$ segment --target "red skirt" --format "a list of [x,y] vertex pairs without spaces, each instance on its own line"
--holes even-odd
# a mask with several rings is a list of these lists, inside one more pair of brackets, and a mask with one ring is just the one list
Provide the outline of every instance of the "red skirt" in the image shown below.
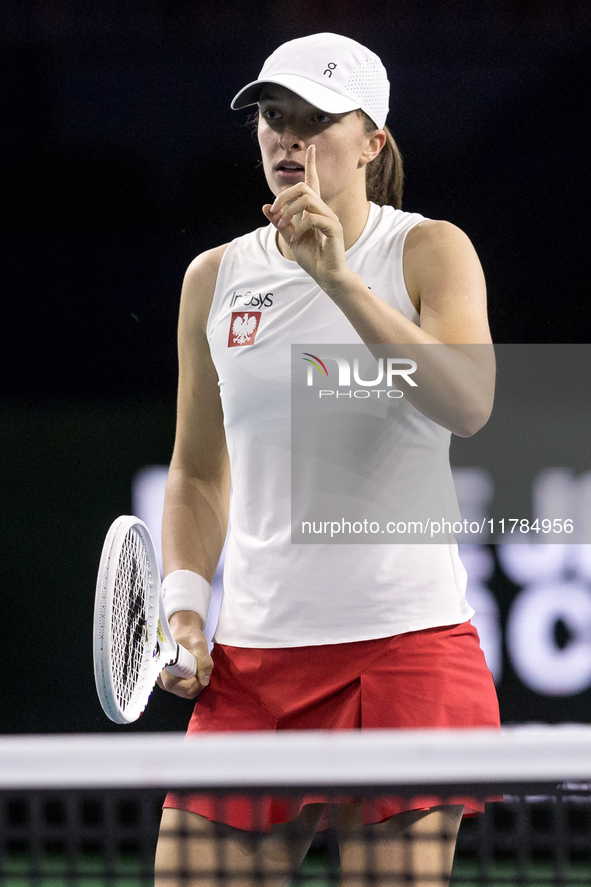
[[[216,645],[213,650],[214,668],[209,686],[198,696],[187,734],[256,730],[477,728],[500,726],[498,703],[492,677],[486,665],[475,628],[468,622],[458,625],[433,628],[368,641],[289,648],[258,649]],[[184,809],[238,828],[255,831],[268,831],[272,825],[294,820],[306,803],[331,803],[329,796],[309,796],[294,798],[238,796],[220,798],[209,794],[170,794],[163,806]],[[363,822],[377,823],[405,810],[426,809],[443,804],[465,804],[465,816],[484,810],[484,801],[472,797],[388,797],[363,799]]]

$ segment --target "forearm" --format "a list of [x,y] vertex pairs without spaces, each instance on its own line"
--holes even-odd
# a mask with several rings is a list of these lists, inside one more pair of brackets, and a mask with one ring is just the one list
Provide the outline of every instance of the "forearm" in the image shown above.
[[192,570],[211,582],[222,551],[227,531],[229,495],[229,478],[227,471],[215,478],[207,479],[192,475],[173,459],[168,476],[163,516],[162,537],[164,568],[165,575],[176,570]]
[[[228,512],[226,490],[229,484],[226,480],[226,472],[214,481],[193,476],[173,458],[167,481],[162,530],[164,573],[171,580],[175,571],[186,570],[196,573],[211,583],[225,540]],[[197,674],[190,678],[178,678],[164,670],[157,681],[163,689],[185,698],[193,699],[208,685],[213,665],[204,631],[207,616],[205,604],[202,609],[192,604],[189,608],[174,609],[169,617],[170,628],[176,641],[192,652],[197,661]],[[192,576],[195,582],[204,581]]]
[[491,343],[471,344],[443,342],[415,324],[372,291],[358,274],[351,272],[336,283],[323,283],[325,291],[345,315],[361,338],[376,357],[410,358],[416,362],[417,368],[412,377],[416,387],[401,382],[400,387],[408,401],[424,415],[460,436],[470,436],[486,423],[492,407],[494,392],[494,355]]

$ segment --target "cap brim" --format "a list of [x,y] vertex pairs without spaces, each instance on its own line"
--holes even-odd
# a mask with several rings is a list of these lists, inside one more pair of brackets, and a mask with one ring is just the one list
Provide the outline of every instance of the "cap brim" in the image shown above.
[[326,87],[308,79],[293,74],[278,74],[249,83],[235,96],[231,103],[231,108],[237,110],[257,103],[263,86],[267,84],[275,84],[285,87],[315,107],[324,112],[337,114],[350,112],[359,108],[360,104],[351,99],[346,98]]

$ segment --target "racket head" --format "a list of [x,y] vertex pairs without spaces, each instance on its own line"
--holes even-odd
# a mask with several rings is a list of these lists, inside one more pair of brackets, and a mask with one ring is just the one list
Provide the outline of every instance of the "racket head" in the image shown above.
[[157,664],[160,575],[156,552],[147,526],[135,516],[121,516],[111,525],[104,542],[98,574],[95,601],[93,650],[96,687],[103,710],[112,721],[122,724],[131,723],[138,718],[146,706],[161,667]]

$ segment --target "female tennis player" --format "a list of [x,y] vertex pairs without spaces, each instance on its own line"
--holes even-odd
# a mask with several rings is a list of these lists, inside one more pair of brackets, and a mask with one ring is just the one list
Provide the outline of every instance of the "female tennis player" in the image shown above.
[[[414,728],[498,726],[499,714],[492,679],[484,661],[465,596],[466,575],[454,544],[292,544],[290,516],[290,398],[291,344],[304,343],[398,346],[415,346],[418,386],[406,386],[404,408],[386,407],[379,416],[381,459],[410,458],[417,473],[428,472],[435,454],[448,451],[451,432],[468,437],[486,422],[492,406],[494,379],[483,274],[470,240],[453,225],[400,210],[402,171],[399,153],[386,126],[390,83],[379,57],[353,40],[327,32],[290,41],[269,56],[259,76],[233,98],[234,109],[258,104],[258,140],[272,201],[263,207],[264,226],[195,258],[187,271],[180,306],[178,424],[166,495],[163,531],[165,604],[175,638],[196,655],[197,677],[183,680],[163,672],[160,685],[176,695],[197,699],[188,732],[291,729]],[[208,884],[216,867],[215,835],[224,842],[224,867],[243,884],[255,879],[255,869],[282,885],[306,851],[318,826],[329,817],[338,830],[343,878],[362,881],[364,836],[373,839],[375,878],[390,884],[397,873],[416,885],[447,885],[461,815],[482,809],[473,799],[398,798],[325,804],[322,798],[266,799],[259,805],[232,798],[219,807],[210,796],[170,797],[166,800],[156,862],[158,887]],[[212,578],[225,540],[229,511],[231,528],[225,563],[224,595],[211,658],[203,632]]]

